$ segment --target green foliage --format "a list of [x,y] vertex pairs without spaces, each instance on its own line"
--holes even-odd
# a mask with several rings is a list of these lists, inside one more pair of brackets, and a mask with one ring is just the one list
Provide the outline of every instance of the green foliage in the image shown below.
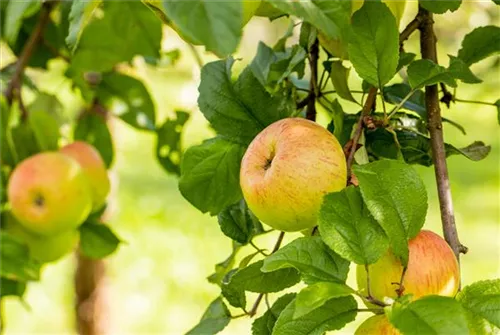
[[9,235],[9,234],[2,231],[0,233],[0,254],[2,262],[2,265],[0,269],[0,274],[2,278],[6,278],[11,280],[24,281],[28,281],[39,280],[40,276],[40,264],[30,258],[28,247]]
[[8,296],[16,296],[21,297],[24,295],[26,288],[26,282],[22,281],[19,281],[2,277],[0,279],[0,298],[2,298]]
[[344,258],[359,264],[371,264],[376,262],[387,250],[389,243],[386,235],[381,227],[370,213],[361,196],[359,188],[350,186],[339,192],[327,194],[324,198],[319,217],[319,229],[323,240],[327,245]]
[[434,85],[440,82],[442,82],[452,87],[456,87],[457,85],[451,73],[443,67],[436,64],[429,60],[425,59],[421,59],[413,62],[408,66],[408,80],[412,89],[419,89],[428,86]]
[[222,211],[225,207],[234,203],[240,200],[242,196],[239,184],[239,178],[240,162],[243,156],[245,148],[239,144],[228,141],[222,138],[214,138],[203,143],[203,144],[189,148],[185,153],[181,165],[181,177],[179,183],[179,188],[183,196],[202,212],[210,212],[210,214],[215,215]]
[[245,201],[242,200],[232,205],[227,207],[223,211],[218,214],[218,222],[223,233],[232,239],[242,244],[246,244],[251,241],[254,236],[264,232],[263,228],[260,222],[249,209]]
[[322,334],[327,331],[341,329],[346,324],[354,320],[357,313],[357,304],[352,296],[333,298],[312,312],[297,318],[295,317],[296,313],[296,304],[294,300],[283,310],[278,319],[273,330],[273,335],[290,335],[313,334]]
[[296,295],[295,293],[289,293],[278,298],[270,308],[260,317],[255,320],[252,325],[252,335],[271,335],[273,331],[276,322],[279,316],[282,312],[294,299]]
[[325,304],[332,299],[336,298],[350,296],[355,291],[346,285],[332,282],[318,282],[301,290],[297,295],[295,302],[295,310],[293,318],[296,319],[300,318],[312,312]]
[[80,246],[82,254],[89,258],[96,259],[104,258],[115,252],[121,242],[122,242],[108,226],[102,223],[90,220],[88,220],[79,227],[80,235]]
[[69,32],[65,40],[69,47],[73,50],[77,47],[82,32],[85,27],[91,19],[94,13],[98,8],[101,4],[102,0],[94,0],[90,1],[80,0],[74,0],[71,5],[71,9],[69,15]]
[[34,0],[30,0],[28,1],[9,1],[6,6],[6,19],[3,24],[4,31],[2,34],[6,40],[10,43],[15,43],[18,36],[19,31],[21,28],[23,19],[32,16],[37,13],[40,8],[41,2]]
[[422,7],[434,13],[438,14],[442,14],[448,11],[454,12],[455,11],[459,8],[462,2],[462,0],[420,0],[419,3]]
[[353,14],[352,22],[353,35],[349,43],[349,58],[358,74],[365,80],[373,86],[381,88],[395,75],[398,62],[398,54],[399,44],[398,29],[396,25],[396,20],[386,5],[379,2],[365,1],[364,6]]
[[472,328],[470,332],[481,334],[489,328],[494,327],[500,328],[500,279],[494,280],[486,280],[477,282],[467,286],[458,294],[457,299],[460,302],[467,313],[467,318],[469,322],[469,328]]
[[215,334],[225,328],[230,321],[231,315],[227,307],[220,296],[210,304],[197,325],[188,332],[187,331],[186,335],[210,335]]
[[500,27],[494,26],[486,26],[477,28],[465,36],[462,42],[462,46],[458,53],[458,57],[463,60],[465,64],[470,65],[480,61],[485,58],[500,52]]
[[82,140],[91,144],[98,150],[107,167],[110,167],[114,158],[114,148],[110,131],[107,124],[105,115],[97,114],[95,109],[101,110],[100,106],[94,106],[93,108],[83,113],[78,120],[74,133],[74,140]]
[[468,330],[465,315],[463,309],[454,298],[432,295],[421,298],[405,306],[392,305],[392,308],[387,308],[386,313],[391,323],[405,334],[411,335],[424,334],[434,335],[443,334],[467,334]]
[[382,160],[361,166],[355,166],[354,170],[359,182],[362,196],[367,208],[384,230],[390,242],[394,254],[401,258],[403,265],[408,264],[408,239],[417,235],[424,223],[427,211],[427,194],[424,184],[415,170],[411,167],[402,162],[393,160]]
[[342,65],[342,61],[332,61],[323,65],[328,69],[333,86],[338,96],[344,99],[357,103],[350,90],[348,86],[348,81],[350,70],[350,68],[347,68]]
[[177,174],[175,175],[180,175],[180,163],[182,154],[181,139],[182,130],[190,115],[187,112],[177,111],[175,119],[166,119],[162,125],[156,129],[157,138],[156,151],[156,156],[158,161],[167,172]]
[[303,281],[309,284],[321,281],[334,282],[338,282],[342,283],[346,280],[349,267],[349,262],[342,258],[334,252],[322,241],[320,237],[313,236],[311,237],[304,237],[296,239],[265,259],[263,267],[260,269],[264,272],[270,272],[291,267],[297,269],[301,274]]

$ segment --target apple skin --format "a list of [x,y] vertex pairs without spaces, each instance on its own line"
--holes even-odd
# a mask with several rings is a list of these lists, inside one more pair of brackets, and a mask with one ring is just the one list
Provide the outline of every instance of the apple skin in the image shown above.
[[261,4],[261,0],[244,0],[243,3],[243,26],[247,24],[253,16],[254,16]]
[[2,223],[2,227],[5,227],[5,232],[6,232],[21,243],[27,244],[32,258],[42,263],[46,263],[56,261],[73,251],[77,246],[79,239],[79,232],[75,229],[70,230],[51,236],[42,236],[31,233],[25,229],[15,220],[13,216],[7,214],[1,218],[6,220]]
[[365,320],[357,329],[353,335],[401,335],[401,333],[390,323],[385,315],[375,315]]
[[72,158],[78,162],[89,182],[92,193],[92,212],[99,210],[105,203],[107,195],[109,194],[110,188],[110,182],[104,161],[97,150],[91,145],[82,141],[77,141],[60,149],[60,152]]
[[[426,295],[454,296],[458,292],[459,284],[459,267],[453,252],[444,239],[430,231],[422,230],[416,237],[409,241],[409,262],[403,283],[404,289],[404,294],[413,294],[413,299],[418,299]],[[383,301],[384,297],[397,298],[396,290],[399,286],[390,283],[399,283],[403,269],[399,259],[398,260],[390,250],[374,264],[369,265],[370,279],[370,287],[372,296]],[[367,292],[366,272],[364,265],[357,265],[357,286],[365,295]]]
[[323,197],[327,193],[339,191],[345,187],[346,181],[346,167],[345,158],[342,148],[336,138],[324,128],[314,122],[299,118],[287,118],[273,123],[256,136],[249,146],[242,160],[240,174],[240,183],[243,195],[250,209],[261,221],[275,229],[288,232],[298,231],[313,227],[317,224],[317,217]]
[[33,233],[48,236],[63,232],[78,227],[88,216],[92,206],[91,190],[87,179],[78,163],[74,160],[60,153],[54,152],[43,152],[30,157],[21,162],[14,170],[10,177],[7,188],[7,194],[10,204],[12,213],[24,228]]

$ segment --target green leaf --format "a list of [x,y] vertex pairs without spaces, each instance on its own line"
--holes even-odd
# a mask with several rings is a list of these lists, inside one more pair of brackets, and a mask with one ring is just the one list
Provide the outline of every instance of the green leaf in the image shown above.
[[222,285],[222,293],[234,307],[238,307],[245,308],[245,291],[260,293],[267,293],[278,292],[294,285],[300,281],[300,274],[293,268],[286,268],[267,273],[260,271],[264,261],[260,260],[250,265],[235,272],[227,281],[225,280]]
[[404,307],[395,305],[391,308],[386,308],[386,313],[391,323],[406,335],[419,335],[424,334],[429,335],[452,334],[468,334],[468,329],[465,316],[463,309],[455,299],[448,297],[434,295],[430,295],[419,299],[411,303]]
[[4,231],[0,231],[0,253],[2,262],[2,266],[0,268],[0,274],[3,280],[4,277],[12,280],[29,281],[36,281],[40,279],[40,264],[29,257],[29,249],[27,245],[22,244],[16,239]]
[[424,185],[418,174],[411,166],[397,160],[381,160],[361,166],[355,166],[354,171],[358,179],[363,199],[368,209],[382,227],[389,238],[390,244],[395,255],[401,258],[404,267],[408,262],[408,240],[416,236],[424,224],[427,211],[427,193]]
[[442,14],[448,11],[454,12],[455,11],[460,7],[462,0],[419,0],[419,4],[424,8],[434,13],[438,14]]
[[374,86],[381,88],[395,75],[398,63],[399,36],[395,18],[387,6],[380,2],[365,1],[363,7],[359,10],[355,12],[352,18],[352,23],[354,32],[348,46],[349,57],[356,71],[361,77]]
[[231,270],[226,274],[221,282],[221,293],[224,298],[228,301],[231,306],[238,308],[246,309],[246,297],[244,289],[241,288],[235,285],[231,285],[231,281],[234,274],[240,270],[236,268]]
[[299,38],[299,45],[303,47],[306,50],[310,50],[310,49],[314,43],[317,37],[317,29],[313,26],[307,22],[303,22],[301,26]]
[[74,132],[74,136],[75,140],[82,140],[91,144],[98,150],[106,165],[109,168],[113,162],[114,152],[112,140],[109,128],[104,117],[91,111],[88,111],[79,119]]
[[253,75],[255,76],[262,86],[269,87],[270,91],[274,91],[279,84],[294,72],[298,72],[299,77],[303,77],[305,64],[306,52],[301,46],[296,45],[291,48],[287,48],[283,51],[276,51],[266,45],[262,42],[259,43],[257,54],[250,65]]
[[355,262],[357,264],[371,264],[376,262],[386,251],[389,246],[389,242],[384,231],[370,213],[363,201],[358,187],[350,186],[339,192],[328,194],[324,197],[319,216],[319,226],[320,234],[324,242],[333,250],[345,259]]
[[485,26],[483,27],[478,27],[464,37],[461,48],[458,53],[458,57],[462,59],[467,65],[471,65],[484,59],[500,52],[500,27],[494,26]]
[[310,313],[298,318],[294,318],[296,306],[296,303],[292,302],[284,309],[277,320],[272,335],[286,335],[323,334],[327,331],[337,330],[343,328],[347,323],[351,322],[355,319],[357,312],[357,304],[353,297],[349,296],[332,299]]
[[467,311],[486,320],[500,329],[500,279],[496,279],[494,280],[485,280],[474,283],[463,288],[461,292],[458,293],[457,299]]
[[330,129],[329,130],[333,133],[336,138],[340,140],[344,129],[344,116],[345,114],[343,109],[341,105],[338,101],[338,99],[334,99],[332,103],[332,113],[333,111],[331,126],[334,128]]
[[413,89],[419,89],[428,86],[434,85],[440,82],[442,82],[451,87],[456,87],[457,85],[452,75],[449,71],[443,67],[427,59],[422,59],[412,62],[408,67],[408,79],[410,84]]
[[69,32],[65,40],[69,47],[73,50],[77,47],[81,34],[83,30],[87,25],[90,21],[93,15],[101,4],[103,0],[74,0],[71,5],[71,9],[69,15]]
[[342,98],[353,102],[358,103],[357,102],[352,95],[350,90],[348,86],[348,80],[350,69],[343,66],[341,61],[331,61],[330,80],[331,78],[332,83],[337,95]]
[[401,51],[399,55],[399,59],[397,68],[396,72],[398,72],[405,66],[406,66],[412,62],[416,56],[417,55],[413,53],[409,53],[402,51]]
[[[58,141],[60,136],[58,120],[54,116],[51,111],[44,106],[37,103],[38,98],[28,108],[28,120],[31,127],[36,138],[40,148],[45,151],[58,149]],[[55,100],[59,103],[57,99]]]
[[351,8],[350,1],[313,0],[294,1],[290,0],[268,0],[268,2],[283,12],[296,16],[311,24],[324,33],[328,38],[345,38],[349,23]]
[[115,64],[131,60],[136,55],[159,57],[159,51],[161,47],[162,30],[160,21],[155,18],[154,13],[139,1],[118,2],[114,1],[103,1],[102,15],[96,15],[82,32],[72,60],[72,67],[82,72],[87,71],[105,72],[112,69]]
[[41,2],[36,0],[27,0],[25,1],[9,1],[6,6],[5,11],[5,20],[3,24],[3,28],[4,30],[2,34],[8,43],[15,43],[22,25],[23,19],[27,18],[32,16],[38,12],[41,6]]
[[[412,90],[410,86],[404,83],[400,83],[384,87],[383,92],[384,100],[392,104],[397,105],[409,94]],[[404,104],[403,102],[402,108],[417,112],[420,116],[426,114],[425,101],[425,93],[421,90],[416,90],[408,100]]]
[[243,9],[242,2],[238,1],[214,2],[215,1],[197,0],[178,1],[174,0],[163,0],[163,4],[166,16],[173,22],[173,26],[183,38],[192,43],[205,45],[206,49],[221,57],[227,56],[233,53],[236,49],[241,38],[243,22]]
[[288,305],[292,303],[296,295],[295,293],[289,293],[278,298],[268,310],[260,317],[255,320],[252,325],[252,335],[271,335],[276,322],[278,318],[282,312]]
[[160,127],[156,129],[157,140],[156,145],[156,156],[158,161],[167,172],[180,175],[180,164],[182,152],[181,141],[181,136],[183,128],[189,118],[190,114],[182,111],[176,111],[176,119],[167,119]]
[[218,61],[210,63],[204,66],[201,72],[201,82],[199,88],[200,94],[198,100],[200,110],[218,133],[230,139],[243,144],[249,144],[258,133],[268,125],[291,114],[295,107],[291,108],[286,98],[278,96],[273,97],[266,91],[255,77],[249,67],[244,70],[234,84],[231,80],[231,68],[234,61],[231,58],[226,61]]
[[231,315],[227,307],[220,296],[210,304],[205,312],[202,317],[200,321],[196,326],[186,333],[186,335],[211,335],[216,334],[225,328],[229,323],[231,319]]
[[465,83],[473,84],[482,82],[482,80],[475,76],[464,61],[456,56],[448,55],[450,59],[450,64],[447,70],[448,70],[455,79],[458,79]]
[[194,206],[204,213],[209,212],[213,215],[216,215],[226,207],[240,200],[242,196],[239,184],[239,177],[240,165],[245,149],[244,147],[239,144],[231,142],[221,138],[215,138],[204,142],[200,145],[191,147],[185,152],[181,165],[181,177],[179,183],[179,188],[183,196]]
[[80,235],[80,247],[83,255],[93,259],[99,259],[104,258],[115,252],[121,242],[121,241],[111,229],[106,224],[101,223],[88,220],[79,227]]
[[265,259],[264,264],[261,270],[264,272],[271,272],[280,269],[293,267],[300,271],[303,280],[307,283],[314,283],[320,281],[325,281],[338,282],[342,283],[346,280],[349,267],[349,262],[338,255],[334,252],[317,236],[305,237],[296,239]]
[[353,289],[346,285],[332,282],[319,282],[302,289],[298,294],[295,303],[295,310],[293,318],[296,319],[302,317],[319,308],[332,299],[342,297],[349,296],[355,292]]
[[[432,158],[432,150],[430,140],[427,136],[411,131],[403,130],[395,130],[400,147],[399,149],[394,141],[393,135],[383,129],[377,129],[366,133],[367,138],[366,145],[369,153],[377,158],[385,158],[396,159],[398,150],[400,149],[406,162],[410,164],[418,164],[430,167],[433,163]],[[491,147],[486,145],[482,142],[477,141],[464,148],[457,148],[451,144],[445,143],[446,153],[447,157],[454,155],[462,155],[467,158],[474,161],[478,161],[486,158],[491,150]]]
[[32,128],[29,123],[22,122],[13,128],[11,128],[12,148],[15,152],[15,156],[17,156],[17,161],[19,162],[35,154],[40,152],[42,149]]
[[500,0],[492,0],[496,5],[500,5]]
[[498,100],[494,103],[497,109],[497,118],[499,125],[500,123],[500,99]]
[[228,258],[221,262],[216,264],[214,273],[207,277],[207,280],[211,283],[221,286],[224,279],[229,279],[227,275],[233,267],[235,263],[235,259],[238,252],[241,248],[241,245],[233,241],[233,249],[231,253]]
[[16,296],[21,297],[24,295],[26,288],[26,282],[22,281],[19,281],[2,277],[0,279],[0,297],[2,298],[8,296]]
[[105,104],[108,109],[118,115],[118,117],[135,128],[152,131],[155,130],[156,117],[155,116],[155,107],[148,91],[142,82],[135,78],[114,71],[106,73],[102,76],[102,80],[97,90],[97,97]]
[[258,219],[249,209],[245,201],[241,199],[239,202],[227,207],[218,214],[218,222],[223,233],[232,239],[242,244],[246,244],[256,235],[263,232],[263,227]]

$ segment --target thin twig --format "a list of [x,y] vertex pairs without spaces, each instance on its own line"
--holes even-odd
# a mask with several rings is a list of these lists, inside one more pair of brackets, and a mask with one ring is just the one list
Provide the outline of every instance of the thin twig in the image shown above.
[[472,104],[477,104],[493,106],[498,106],[494,103],[482,101],[470,100],[461,99],[454,97],[453,100],[455,102],[467,103]]
[[[459,240],[456,227],[447,166],[445,149],[442,126],[442,122],[439,103],[438,89],[438,85],[426,86],[425,93],[425,100],[427,112],[427,123],[431,141],[432,155],[437,185],[443,231],[445,239],[453,251],[458,261],[460,253],[465,251]],[[422,22],[420,28],[420,45],[422,58],[430,60],[437,63],[436,39],[433,26],[433,15],[426,9],[419,7],[418,15],[422,17]]]
[[[264,293],[260,293],[251,309],[248,313],[249,316],[252,317],[256,314],[259,306],[264,296]],[[283,240],[285,234],[284,232],[280,232],[279,236],[272,250],[271,254],[275,253],[280,247]]]
[[310,97],[308,101],[306,113],[306,119],[315,121],[317,112],[316,109],[316,98],[318,95],[318,70],[319,48],[319,42],[317,37],[315,41],[312,45],[310,49],[309,60],[311,73],[310,84]]
[[42,37],[45,27],[49,21],[51,11],[57,2],[55,1],[47,1],[42,4],[41,12],[37,22],[29,38],[19,56],[17,61],[15,70],[4,93],[9,105],[12,103],[15,94],[13,90],[20,90],[21,84],[21,79],[24,73],[25,67],[26,67]]
[[195,46],[190,43],[187,43],[194,57],[197,64],[200,69],[204,66],[204,63],[200,55],[195,47]]
[[405,28],[400,34],[399,37],[399,41],[401,47],[405,41],[410,37],[412,33],[418,29],[422,21],[422,17],[421,16],[417,14],[417,15]]

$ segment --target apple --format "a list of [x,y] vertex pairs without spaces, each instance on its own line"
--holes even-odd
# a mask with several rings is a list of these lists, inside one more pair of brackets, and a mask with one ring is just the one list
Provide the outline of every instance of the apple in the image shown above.
[[21,162],[13,171],[8,182],[7,193],[12,213],[24,228],[33,233],[49,236],[78,227],[89,215],[92,205],[91,189],[83,171],[76,161],[58,152],[43,152],[30,157]]
[[339,191],[346,186],[346,166],[345,157],[341,146],[335,137],[323,127],[314,122],[299,118],[287,118],[271,124],[255,137],[249,146],[242,160],[240,172],[240,183],[243,195],[250,209],[262,222],[276,229],[288,232],[300,231],[317,225],[317,217],[323,197],[327,193]]
[[91,145],[82,141],[77,141],[60,149],[60,152],[72,158],[78,162],[89,182],[92,193],[92,211],[97,211],[104,205],[107,196],[110,190],[110,182],[104,161],[97,150]]
[[244,0],[243,3],[243,26],[246,25],[255,14],[257,10],[260,6],[261,4],[261,0]]
[[[404,294],[413,294],[413,299],[417,299],[426,295],[433,295],[453,296],[457,293],[459,286],[459,266],[453,252],[444,239],[430,231],[422,230],[417,236],[409,241],[409,260],[407,270],[403,282]],[[396,298],[399,285],[392,283],[399,283],[403,269],[400,261],[390,250],[374,264],[369,265],[371,296],[383,301],[384,297]],[[357,265],[357,280],[358,288],[367,295],[367,277],[364,265]]]
[[73,251],[78,244],[79,236],[77,229],[73,229],[51,236],[42,236],[31,233],[25,229],[10,215],[6,214],[3,218],[5,220],[2,224],[6,232],[19,242],[27,245],[29,249],[32,258],[41,262],[42,263],[52,262],[57,260]]
[[365,320],[357,329],[353,335],[402,335],[389,321],[385,315],[375,315]]

